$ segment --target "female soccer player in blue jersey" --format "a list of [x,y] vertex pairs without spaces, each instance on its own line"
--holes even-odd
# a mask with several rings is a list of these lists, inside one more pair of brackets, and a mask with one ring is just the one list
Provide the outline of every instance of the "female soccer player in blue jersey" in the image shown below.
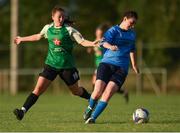
[[[90,47],[87,49],[89,54],[90,53],[91,53],[93,49],[94,55],[94,63],[96,68],[92,77],[92,82],[93,88],[94,90],[95,80],[96,82],[97,69],[103,57],[103,52],[104,48],[103,47],[95,46],[96,47],[91,48],[93,47]],[[108,29],[109,27],[110,29],[110,24],[107,22],[105,23],[100,24],[96,29],[95,33],[95,37],[96,35],[95,41],[102,40],[104,34]],[[123,95],[123,96],[125,100],[127,104],[129,100],[128,90],[127,92],[127,90],[123,88],[119,88],[118,93]]]
[[84,119],[86,120],[85,124],[91,123],[95,123],[96,120],[106,107],[108,103],[108,102],[113,95],[123,84],[125,80],[128,73],[129,63],[131,59],[131,61],[132,67],[135,72],[135,73],[139,73],[138,69],[136,65],[135,48],[135,42],[136,36],[134,30],[133,32],[133,28],[138,18],[138,16],[136,12],[132,11],[128,11],[124,13],[122,22],[118,25],[116,25],[110,28],[104,35],[103,40],[101,44],[101,46],[105,48],[105,52],[104,53],[103,58],[97,70],[97,78],[95,84],[94,90],[89,101],[89,105],[86,110],[84,114]]
[[66,20],[65,17],[65,12],[61,7],[57,6],[53,8],[52,13],[52,17],[53,23],[45,25],[43,29],[42,29],[40,33],[29,36],[23,37],[16,37],[14,41],[17,45],[23,42],[33,41],[37,41],[44,37],[47,39],[49,44],[47,57],[46,58],[44,70],[39,74],[39,77],[36,85],[34,89],[30,95],[27,98],[22,108],[14,110],[14,114],[15,114],[18,120],[22,120],[24,116],[25,113],[31,108],[33,104],[35,104],[38,98],[48,87],[54,79],[58,76],[65,82],[69,89],[73,94],[89,100],[90,96],[90,95],[84,88],[79,86],[78,84],[79,76],[78,71],[76,68],[74,58],[72,54],[73,49],[74,45],[74,41],[86,47],[91,46],[95,46],[96,42],[92,42],[84,39],[80,33],[77,30],[70,26],[71,22]]

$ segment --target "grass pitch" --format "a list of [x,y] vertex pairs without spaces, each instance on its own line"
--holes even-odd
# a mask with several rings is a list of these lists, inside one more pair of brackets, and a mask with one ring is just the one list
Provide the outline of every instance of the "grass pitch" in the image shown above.
[[[47,93],[41,96],[36,104],[30,110],[26,115],[22,121],[16,120],[12,112],[15,107],[20,107],[28,95],[28,93],[25,93],[14,96],[10,96],[6,94],[0,95],[0,131],[55,131],[62,132],[62,131],[69,132],[104,132],[119,132],[124,131],[128,132],[139,131],[180,131],[180,95],[173,95],[163,96],[157,97],[153,95],[146,95],[144,94],[141,96],[130,95],[130,100],[129,104],[126,104],[122,96],[116,94],[111,100],[105,111],[101,115],[97,120],[96,124],[88,125],[84,124],[83,115],[84,110],[87,106],[87,101],[82,99],[78,97],[72,96],[68,94],[59,95],[47,94]],[[135,109],[141,107],[143,107],[149,110],[150,114],[150,119],[149,123],[137,125],[133,123],[132,118],[132,114]]]

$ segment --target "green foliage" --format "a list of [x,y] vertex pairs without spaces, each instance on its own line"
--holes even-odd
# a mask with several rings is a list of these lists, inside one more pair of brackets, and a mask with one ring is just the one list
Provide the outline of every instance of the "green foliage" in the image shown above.
[[[139,19],[137,23],[136,29],[137,33],[137,38],[138,42],[142,42],[148,47],[152,48],[162,46],[165,42],[180,42],[180,39],[178,33],[180,33],[180,26],[179,28],[180,19],[178,10],[180,7],[180,0],[157,0],[159,1],[151,0],[103,0],[105,1],[95,0],[86,1],[80,0],[46,0],[48,1],[40,0],[29,0],[31,1],[23,0],[19,0],[19,35],[24,36],[34,34],[40,32],[44,25],[51,22],[51,10],[56,4],[60,5],[66,9],[72,17],[76,24],[74,27],[78,29],[82,34],[86,38],[90,40],[94,40],[95,36],[94,35],[95,28],[101,23],[107,21],[116,24],[120,23],[123,12],[127,10],[136,10],[139,15]],[[19,49],[20,67],[41,67],[46,54],[45,52],[47,48],[47,41],[41,41],[39,42],[22,44]],[[172,50],[166,49],[160,49],[158,53],[155,49],[150,50],[145,53],[143,57],[150,66],[167,66],[170,62],[173,66],[178,63],[173,61],[174,57],[177,57],[178,51],[173,52]],[[0,14],[1,18],[0,23],[1,26],[0,31],[1,38],[0,39],[0,45],[4,47],[9,48],[10,41],[10,0],[9,2],[0,9]],[[76,46],[74,52],[77,57],[80,50],[83,55],[83,59],[77,59],[77,66],[83,67],[84,59],[88,59],[89,55],[85,52],[86,50],[80,46]],[[6,53],[1,60],[1,64],[4,64],[4,68],[9,66],[9,57]],[[88,65],[92,66],[93,62]],[[40,46],[40,50],[36,47]],[[174,43],[171,46],[178,44]],[[152,60],[153,57],[157,60]],[[33,45],[31,46],[24,46],[26,45]]]
[[10,42],[10,37],[9,39],[10,35],[10,6],[11,5],[7,4],[2,7],[0,7],[0,18],[1,16],[0,23],[0,36],[1,34],[0,41],[0,46],[4,45],[8,45]]

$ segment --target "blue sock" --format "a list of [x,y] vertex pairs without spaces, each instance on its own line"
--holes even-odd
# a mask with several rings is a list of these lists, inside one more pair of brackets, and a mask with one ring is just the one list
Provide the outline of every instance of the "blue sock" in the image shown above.
[[97,102],[98,101],[94,99],[93,100],[91,96],[89,102],[89,106],[92,110],[94,108]]
[[107,102],[101,101],[99,101],[96,107],[91,116],[95,121],[96,119],[103,111],[106,107],[107,106]]

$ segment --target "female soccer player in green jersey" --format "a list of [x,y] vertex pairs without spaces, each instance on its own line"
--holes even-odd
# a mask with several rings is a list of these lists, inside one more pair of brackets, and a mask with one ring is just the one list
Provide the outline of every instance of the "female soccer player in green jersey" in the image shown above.
[[43,29],[42,29],[40,33],[29,36],[23,37],[16,37],[14,41],[18,46],[21,42],[37,41],[44,37],[48,40],[48,44],[49,44],[47,57],[46,57],[44,70],[39,74],[39,77],[36,85],[34,89],[30,95],[27,98],[24,104],[21,109],[15,109],[14,112],[15,115],[18,120],[22,120],[25,114],[37,100],[40,95],[47,89],[51,82],[55,79],[58,74],[61,78],[66,84],[72,93],[83,98],[88,99],[90,98],[90,94],[82,87],[79,87],[78,83],[79,77],[78,71],[75,66],[74,58],[72,54],[73,46],[74,46],[74,42],[76,42],[81,45],[86,47],[93,46],[97,43],[96,42],[92,42],[84,39],[80,33],[75,29],[70,26],[65,24],[65,11],[61,8],[57,6],[53,8],[52,13],[52,17],[53,23],[45,25]]

